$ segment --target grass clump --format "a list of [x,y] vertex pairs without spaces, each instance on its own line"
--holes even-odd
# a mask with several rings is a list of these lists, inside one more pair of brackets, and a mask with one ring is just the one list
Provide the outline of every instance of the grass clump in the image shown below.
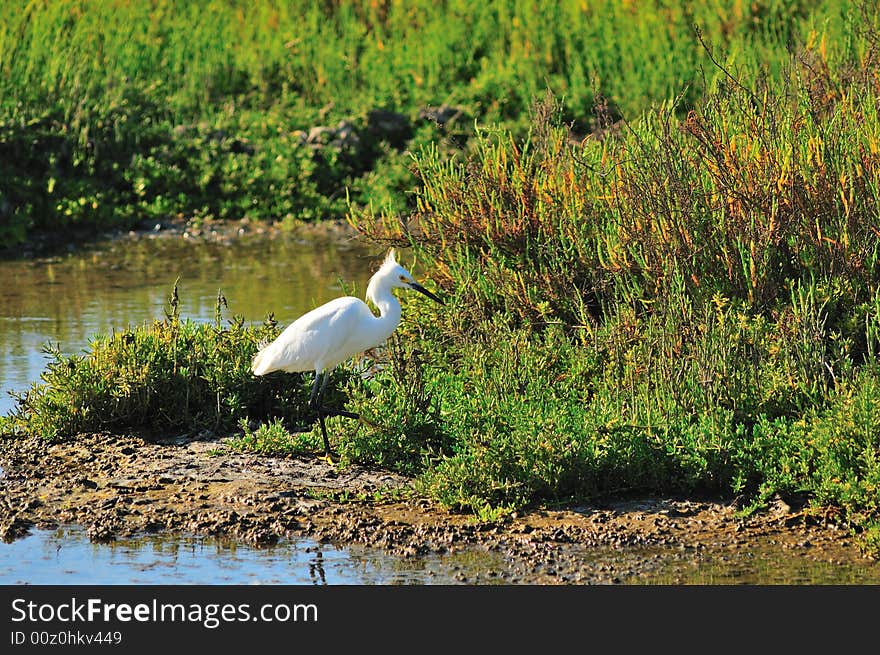
[[240,419],[238,426],[241,434],[230,440],[227,444],[232,448],[243,451],[255,452],[266,455],[285,455],[295,453],[308,453],[317,450],[321,447],[320,439],[314,438],[314,432],[292,432],[281,418],[273,418],[266,422],[258,424],[255,430],[247,419]]
[[792,54],[783,77],[740,78],[718,61],[722,76],[709,84],[701,104],[680,114],[674,101],[604,137],[572,144],[554,97],[535,106],[533,129],[524,140],[503,129],[480,130],[473,157],[451,164],[428,148],[414,158],[423,185],[408,220],[382,211],[354,213],[350,221],[371,240],[412,246],[421,267],[455,296],[451,311],[434,313],[430,330],[401,329],[433,365],[425,384],[439,408],[443,456],[426,459],[419,480],[427,492],[449,506],[485,514],[534,503],[630,492],[739,494],[757,507],[777,494],[827,508],[863,535],[866,549],[876,542],[878,451],[876,436],[878,299],[880,295],[878,209],[880,178],[876,23],[858,45],[834,56],[815,35]]
[[[311,383],[301,374],[273,374],[260,379],[252,375],[249,365],[259,345],[278,336],[277,325],[270,315],[262,325],[249,326],[238,316],[223,325],[220,312],[225,300],[218,294],[217,319],[212,323],[196,323],[179,317],[179,300],[175,284],[165,319],[95,337],[84,354],[66,355],[52,345],[45,347],[52,359],[36,384],[16,396],[16,407],[5,422],[4,431],[53,439],[59,439],[85,432],[112,431],[151,434],[217,432],[235,430],[242,420],[279,421],[296,426],[307,418]],[[278,428],[265,429],[275,434]]]

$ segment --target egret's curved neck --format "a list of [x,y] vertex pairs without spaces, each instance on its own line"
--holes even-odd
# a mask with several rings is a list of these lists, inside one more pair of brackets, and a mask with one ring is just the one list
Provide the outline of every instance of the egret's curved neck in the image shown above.
[[370,284],[367,289],[366,298],[374,304],[379,310],[379,315],[372,324],[373,337],[376,342],[383,341],[390,336],[401,320],[401,305],[388,287],[380,284]]
[[397,326],[401,318],[401,306],[396,297],[392,294],[390,290],[383,290],[383,292],[374,295],[371,299],[378,309],[380,314],[377,320],[390,325],[392,330]]
[[373,325],[377,342],[386,339],[396,328],[401,318],[401,306],[398,300],[393,294],[387,279],[381,271],[373,276],[368,284],[366,292],[366,299],[374,304],[379,310],[379,315]]

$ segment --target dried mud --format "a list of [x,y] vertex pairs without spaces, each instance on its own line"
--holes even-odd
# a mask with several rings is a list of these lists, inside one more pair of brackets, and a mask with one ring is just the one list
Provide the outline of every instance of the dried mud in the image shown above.
[[[727,560],[762,552],[768,546],[808,561],[865,566],[875,582],[880,579],[880,565],[863,558],[852,535],[827,517],[801,511],[779,500],[769,511],[743,518],[732,501],[664,498],[626,499],[564,509],[534,509],[513,514],[495,522],[478,523],[470,515],[448,512],[415,494],[411,480],[392,473],[353,466],[338,468],[317,457],[283,458],[237,452],[215,437],[146,440],[139,437],[92,434],[53,444],[36,439],[0,437],[0,538],[7,542],[26,535],[31,528],[48,528],[70,524],[85,526],[95,542],[161,531],[219,536],[262,546],[301,536],[342,547],[353,545],[376,547],[402,558],[481,551],[493,554],[499,565],[486,570],[462,572],[455,580],[468,583],[575,584],[633,582],[681,582],[680,571],[698,566],[709,558]],[[671,570],[669,553],[676,553]]]

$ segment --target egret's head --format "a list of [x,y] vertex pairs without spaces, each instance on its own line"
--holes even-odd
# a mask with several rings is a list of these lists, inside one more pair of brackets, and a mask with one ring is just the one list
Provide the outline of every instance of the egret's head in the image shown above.
[[416,282],[410,273],[396,261],[396,255],[393,247],[389,252],[380,268],[371,280],[367,292],[368,298],[375,299],[375,294],[378,290],[377,285],[381,285],[390,288],[403,288],[415,290],[439,303],[444,304],[438,297]]
[[388,280],[388,285],[392,288],[408,288],[411,283],[416,282],[411,274],[402,266],[396,260],[396,254],[393,247],[388,253],[381,267],[376,275]]

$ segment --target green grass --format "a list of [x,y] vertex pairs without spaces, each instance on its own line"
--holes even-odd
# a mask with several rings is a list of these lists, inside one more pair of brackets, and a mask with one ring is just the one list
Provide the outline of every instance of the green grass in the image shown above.
[[[700,101],[702,72],[716,76],[694,33],[697,25],[720,59],[751,79],[762,67],[776,77],[789,60],[789,44],[802,43],[820,33],[828,44],[852,44],[863,19],[849,3],[717,0],[710,2],[633,2],[598,0],[558,3],[494,2],[355,2],[337,3],[212,0],[184,1],[13,0],[0,6],[0,243],[9,248],[34,235],[87,233],[179,216],[190,219],[318,220],[345,216],[351,204],[403,211],[412,206],[416,180],[404,150],[439,142],[446,154],[469,151],[474,124],[502,125],[520,135],[528,128],[530,104],[548,89],[565,100],[566,119],[581,137],[600,124],[598,104],[631,119],[683,92],[682,109]],[[360,136],[359,143],[312,148],[302,141],[311,126],[336,126],[344,119]],[[378,108],[402,113],[412,131],[397,137],[375,130],[368,113]],[[417,118],[420,109],[445,103],[462,109],[462,117],[443,128]]]
[[[247,326],[239,315],[223,324],[220,312],[226,301],[218,296],[217,317],[214,323],[198,323],[179,317],[179,299],[176,285],[171,293],[166,319],[94,337],[83,354],[66,355],[50,344],[44,350],[51,359],[39,381],[16,396],[16,407],[2,424],[4,433],[35,435],[48,439],[61,439],[85,432],[138,432],[148,435],[202,432],[222,433],[247,428],[247,421],[285,422],[293,428],[309,418],[308,401],[312,384],[301,374],[273,374],[260,379],[251,374],[250,363],[260,344],[268,342],[279,333],[271,314],[261,326]],[[276,434],[271,425],[257,429],[258,435]],[[338,374],[333,377],[338,385],[345,379]],[[338,400],[331,387],[330,398]]]

